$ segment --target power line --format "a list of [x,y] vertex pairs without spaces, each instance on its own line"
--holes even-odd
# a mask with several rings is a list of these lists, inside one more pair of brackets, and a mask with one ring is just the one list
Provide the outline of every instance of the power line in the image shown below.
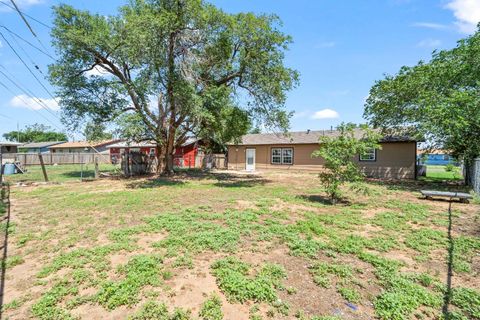
[[36,39],[43,48],[47,51],[49,51],[48,50],[37,35],[32,27],[25,17],[25,16],[22,11],[20,11],[17,5],[14,0],[10,0],[10,1],[13,5],[13,10],[14,10],[18,13],[25,24]]
[[0,116],[13,121],[17,121],[16,120],[12,118],[1,113],[0,112]]
[[19,9],[17,5],[14,0],[10,0],[14,7],[14,10],[19,14],[21,18],[27,26],[31,32],[36,38],[37,36],[33,29],[28,22],[23,14]]
[[[52,29],[52,27],[37,19],[33,17],[22,11],[20,11],[23,16],[27,17],[33,21],[34,21],[45,27],[49,29]],[[11,5],[5,2],[0,0],[0,4],[1,4],[13,10],[15,10],[15,8]]]
[[[21,96],[19,96],[17,97],[24,102],[26,106],[26,107],[34,111],[40,115],[43,118],[55,127],[61,131],[63,130],[59,127],[49,119],[42,114],[42,113],[35,109],[30,106],[29,106],[28,102],[24,100]],[[0,80],[0,86],[4,87],[5,89],[15,96],[15,93],[7,86],[2,82]]]
[[11,33],[10,36],[16,44],[17,46],[24,54],[36,70],[45,78],[45,76],[38,65],[31,57],[28,53],[18,41]]
[[17,57],[28,70],[32,76],[33,76],[43,89],[47,92],[50,97],[56,101],[56,99],[46,87],[38,78],[34,73],[28,66],[21,56],[18,53],[15,49],[6,38],[2,32],[0,30],[0,35],[5,41],[10,48],[15,54]]
[[18,81],[4,66],[0,65],[0,68],[2,68],[10,75],[8,75],[0,69],[0,73],[16,87],[19,89],[30,98],[40,105],[53,116],[60,120],[60,119],[56,113],[45,103],[40,99],[36,97],[34,93],[30,90],[27,88],[21,86],[18,82]]
[[45,55],[53,60],[55,60],[55,58],[47,52],[46,52],[33,44],[29,41],[12,31],[10,29],[3,25],[0,25],[0,27],[5,29],[7,31],[12,35],[23,41],[29,45]]

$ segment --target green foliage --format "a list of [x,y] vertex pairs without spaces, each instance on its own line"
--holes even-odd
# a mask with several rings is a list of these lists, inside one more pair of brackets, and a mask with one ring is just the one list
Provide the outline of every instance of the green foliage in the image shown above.
[[280,287],[280,281],[286,277],[286,273],[280,266],[272,264],[265,264],[254,277],[249,277],[251,266],[233,257],[229,257],[224,259],[218,260],[211,266],[213,275],[217,278],[217,282],[220,289],[225,292],[228,299],[233,302],[238,302],[242,303],[248,300],[259,302],[266,302],[273,303],[277,298],[276,288]]
[[212,295],[209,299],[204,302],[201,308],[199,315],[200,316],[202,320],[222,320],[223,318],[223,313],[221,307],[222,307],[222,303],[220,299],[217,295]]
[[352,269],[349,265],[333,264],[325,263],[316,263],[309,268],[313,276],[314,282],[318,285],[322,287],[326,288],[330,287],[331,283],[331,279],[333,276],[337,276],[341,279],[347,279],[352,277]]
[[113,135],[111,133],[107,132],[106,131],[106,127],[104,123],[102,122],[94,122],[92,121],[87,123],[84,129],[83,133],[87,141],[96,141],[107,140],[112,139]]
[[358,183],[363,180],[363,175],[353,159],[357,155],[361,155],[372,149],[379,149],[380,136],[375,132],[364,126],[360,127],[363,130],[361,138],[356,135],[356,126],[352,124],[341,124],[337,129],[339,132],[339,137],[334,137],[324,136],[320,138],[320,149],[314,152],[311,156],[320,157],[324,160],[324,169],[319,175],[321,181],[328,195],[334,204],[341,196],[340,186],[348,182],[352,183],[350,188],[356,190],[360,189]]
[[438,307],[442,304],[442,297],[441,293],[434,293],[416,282],[416,279],[413,279],[407,275],[401,274],[399,271],[401,264],[397,261],[386,259],[372,254],[362,253],[358,256],[363,260],[372,264],[376,269],[375,273],[386,289],[383,293],[378,296],[374,302],[375,310],[378,316],[382,319],[395,320],[399,320],[407,318],[421,306]]
[[452,151],[453,156],[469,161],[480,154],[480,147],[476,139],[480,134],[479,84],[477,71],[480,65],[477,57],[480,51],[480,31],[460,41],[454,49],[433,52],[431,61],[426,62],[422,61],[412,67],[402,67],[398,73],[392,76],[388,74],[383,80],[377,81],[371,89],[365,108],[365,117],[374,125],[395,130],[408,125],[428,137],[431,145]]
[[191,318],[189,312],[184,311],[180,309],[176,309],[173,313],[169,313],[169,312],[165,304],[160,304],[154,301],[149,301],[144,304],[138,312],[134,315],[128,318],[130,320],[190,320]]
[[42,124],[33,124],[25,127],[25,129],[18,131],[13,131],[3,134],[3,136],[6,140],[26,143],[35,142],[62,141],[67,141],[68,139],[66,133],[59,133],[51,130],[51,128]]
[[361,300],[361,296],[359,292],[356,290],[351,288],[345,287],[339,287],[337,290],[344,299],[350,302],[356,303],[360,301]]
[[476,290],[467,288],[454,288],[452,294],[451,303],[456,306],[470,318],[473,319],[480,319],[480,292]]
[[6,262],[5,264],[6,268],[11,268],[18,265],[22,264],[25,262],[23,258],[22,257],[18,255],[13,255],[15,256],[11,256],[7,257]]
[[60,301],[67,295],[74,295],[78,294],[78,288],[72,285],[67,281],[61,281],[53,286],[48,292],[41,297],[39,301],[35,303],[32,307],[32,314],[36,317],[43,320],[49,320],[53,319],[64,320],[71,320],[75,319],[69,312],[62,308],[57,306]]
[[405,242],[406,246],[416,250],[423,254],[427,254],[433,249],[442,248],[446,248],[447,242],[447,236],[445,232],[426,228],[414,230],[406,237]]
[[116,282],[112,281],[107,281],[102,284],[99,292],[98,293],[98,302],[100,303],[109,309],[114,309],[119,306],[124,305],[130,306],[139,301],[139,293],[141,288],[147,285],[158,286],[161,281],[161,277],[160,270],[162,266],[162,261],[160,257],[152,255],[141,255],[133,257],[126,265],[120,267],[118,271],[120,275],[124,275],[124,279]]
[[480,252],[480,240],[478,237],[462,236],[458,236],[453,239],[454,243],[453,260],[453,267],[454,271],[459,272],[471,272],[471,264],[476,253]]

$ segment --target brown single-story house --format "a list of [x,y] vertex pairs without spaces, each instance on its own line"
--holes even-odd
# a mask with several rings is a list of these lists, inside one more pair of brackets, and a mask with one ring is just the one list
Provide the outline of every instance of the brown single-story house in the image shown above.
[[[329,130],[312,131],[308,130],[301,132],[259,134],[248,134],[243,136],[238,144],[228,144],[228,170],[244,170],[251,171],[261,169],[320,170],[325,160],[311,156],[314,151],[319,149],[319,139],[323,136],[335,137],[339,135],[339,131]],[[380,141],[381,149],[372,150],[367,154],[355,158],[362,171],[369,177],[385,179],[416,179],[416,163],[417,141],[410,137],[386,136]],[[355,136],[362,137],[362,129],[355,129]]]
[[93,142],[84,141],[68,142],[63,143],[55,145],[48,147],[51,153],[104,153],[108,154],[109,152],[107,148],[110,145],[117,143],[122,140],[109,140]]

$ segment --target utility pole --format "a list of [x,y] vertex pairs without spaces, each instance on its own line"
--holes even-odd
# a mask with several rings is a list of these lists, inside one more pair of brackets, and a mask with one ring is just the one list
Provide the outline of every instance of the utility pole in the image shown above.
[[20,134],[19,127],[19,123],[17,120],[17,142],[21,142],[19,141],[20,139]]

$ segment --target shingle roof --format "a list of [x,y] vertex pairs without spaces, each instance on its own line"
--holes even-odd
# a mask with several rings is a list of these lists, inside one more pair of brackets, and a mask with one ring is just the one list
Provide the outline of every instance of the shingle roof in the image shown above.
[[150,147],[156,147],[156,142],[152,141],[132,142],[123,141],[113,144],[107,146],[108,149],[113,148],[131,148]]
[[61,148],[79,148],[98,147],[115,143],[121,140],[106,140],[104,141],[91,142],[85,141],[67,142],[60,144],[48,147],[49,148],[56,148],[54,149]]
[[[249,134],[242,136],[241,141],[238,145],[258,145],[291,144],[315,144],[319,142],[320,137],[324,136],[335,137],[339,136],[341,132],[334,130],[319,130],[317,131],[304,131],[284,133]],[[381,142],[412,142],[416,141],[414,138],[405,136],[384,136]],[[354,130],[354,136],[360,139],[363,135],[363,129],[358,128]],[[229,145],[237,145],[234,143],[229,143]]]
[[66,142],[64,141],[52,141],[48,142],[39,142],[27,143],[22,145],[21,148],[43,148],[51,146],[61,144]]
[[[125,141],[123,141],[110,145],[106,147],[108,148],[136,148],[147,147],[152,148],[157,146],[156,142],[154,141],[150,141],[132,142],[134,141],[129,142]],[[199,140],[193,137],[188,137],[184,143],[183,142],[181,146],[186,146],[190,145],[199,141]]]
[[13,142],[5,141],[0,141],[0,146],[19,146],[23,144],[21,143]]

